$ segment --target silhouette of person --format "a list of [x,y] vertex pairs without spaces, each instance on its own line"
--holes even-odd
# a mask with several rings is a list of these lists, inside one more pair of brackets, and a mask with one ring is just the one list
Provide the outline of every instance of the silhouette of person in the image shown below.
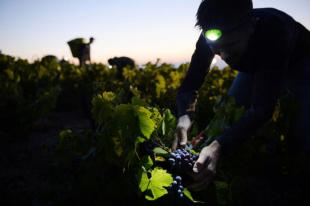
[[123,56],[121,57],[116,57],[108,59],[108,63],[112,66],[115,66],[117,71],[117,73],[116,75],[118,79],[123,79],[123,70],[125,67],[134,68],[135,66],[135,61],[132,59],[128,57]]
[[81,66],[91,62],[90,51],[90,45],[93,43],[94,39],[92,36],[89,40],[89,42],[87,42],[82,38],[77,38],[70,41],[68,43],[71,49],[73,56],[78,58],[79,62],[80,67]]
[[92,44],[94,40],[94,39],[92,36],[89,40],[89,43],[83,44],[81,46],[81,51],[82,55],[79,58],[80,65],[85,65],[88,60],[89,64],[91,62],[90,51],[90,44]]
[[[198,8],[196,25],[201,29],[201,34],[196,44],[196,48],[192,56],[188,72],[178,91],[177,97],[178,123],[172,148],[183,147],[187,141],[187,133],[192,123],[192,115],[194,114],[197,97],[197,92],[201,86],[208,71],[212,60],[215,54],[220,55],[231,67],[239,72],[229,90],[228,94],[236,99],[237,104],[244,106],[247,110],[244,116],[236,123],[226,130],[210,144],[203,148],[193,169],[195,182],[189,187],[195,190],[199,190],[209,184],[215,176],[218,161],[221,156],[233,155],[239,146],[248,139],[271,118],[277,101],[281,95],[288,90],[294,94],[295,99],[299,105],[293,125],[290,125],[290,154],[302,154],[308,157],[310,153],[310,56],[310,33],[304,26],[282,11],[272,8],[263,8],[253,9],[252,0],[203,0]],[[301,186],[303,196],[299,200],[301,204],[310,205],[310,202],[307,197],[306,186]],[[309,180],[309,174],[303,177],[304,181]],[[260,203],[251,202],[251,205]]]

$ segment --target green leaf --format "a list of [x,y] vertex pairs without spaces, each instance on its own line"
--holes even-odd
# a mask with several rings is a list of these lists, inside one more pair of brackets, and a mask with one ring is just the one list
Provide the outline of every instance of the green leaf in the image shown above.
[[146,141],[146,139],[142,137],[137,137],[135,143],[137,144],[144,143],[142,142]]
[[147,172],[144,171],[141,176],[139,187],[142,192],[146,192],[145,197],[147,200],[151,200],[152,201],[157,199],[167,194],[168,192],[166,188],[164,187],[167,187],[171,185],[173,181],[173,178],[171,174],[167,173],[167,171],[160,168],[155,168],[152,172],[151,170],[150,178],[148,178]]
[[184,188],[183,192],[186,197],[194,203],[199,203],[203,204],[205,202],[194,200],[193,198],[190,191],[186,188]]
[[141,99],[137,97],[133,97],[131,100],[132,105],[143,106],[147,106],[147,103]]
[[145,169],[148,170],[153,166],[153,162],[152,158],[148,155],[149,156],[144,156],[142,159],[142,163]]
[[62,130],[59,134],[60,139],[64,139],[68,137],[73,135],[73,134],[72,130],[68,129],[64,129],[66,130]]
[[148,180],[147,172],[143,171],[142,171],[139,184],[139,189],[140,187],[141,192],[145,192],[147,189],[150,182],[149,178]]
[[163,118],[161,124],[161,128],[163,136],[167,135],[170,131],[174,131],[176,126],[176,119],[169,109],[167,109],[164,111]]
[[166,134],[166,124],[164,118],[161,125],[162,133],[162,135],[165,136]]
[[120,104],[115,107],[115,110],[113,118],[115,122],[114,125],[117,129],[121,131],[121,137],[124,139],[129,138],[132,143],[135,141],[138,134],[136,133],[139,128],[139,124],[135,109],[135,107],[131,105],[124,104]]
[[92,98],[92,107],[91,111],[92,115],[96,122],[96,123],[100,125],[105,124],[112,118],[113,118],[114,112],[114,108],[113,104],[112,104],[115,98],[115,94],[111,92],[104,92]]
[[162,116],[158,109],[154,107],[149,108],[151,107],[148,108],[148,109],[151,113],[151,114],[150,118],[152,119],[156,126],[157,127],[160,123],[161,122],[163,117]]
[[103,92],[101,95],[102,99],[105,101],[109,102],[113,102],[116,97],[116,95],[112,92]]
[[186,197],[193,202],[194,202],[194,200],[192,196],[190,191],[186,188],[184,188],[183,192]]
[[139,125],[141,133],[148,139],[149,139],[155,128],[155,124],[151,118],[150,119],[151,114],[146,108],[142,107],[138,107],[137,112],[139,120]]
[[12,70],[8,69],[4,70],[4,71],[7,75],[10,80],[13,80],[14,78],[14,72]]
[[167,151],[159,147],[155,147],[153,150],[153,151],[155,154],[156,155],[165,156],[169,154]]

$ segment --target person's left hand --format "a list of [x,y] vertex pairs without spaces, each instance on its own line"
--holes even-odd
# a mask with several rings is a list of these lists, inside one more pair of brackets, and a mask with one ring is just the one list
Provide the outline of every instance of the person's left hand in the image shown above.
[[216,169],[217,165],[220,155],[220,145],[217,140],[216,140],[211,143],[211,144],[207,146],[202,149],[199,155],[199,157],[195,164],[193,168],[192,179],[193,177],[194,182],[187,187],[193,191],[197,191],[201,190],[211,183],[214,178],[216,174]]

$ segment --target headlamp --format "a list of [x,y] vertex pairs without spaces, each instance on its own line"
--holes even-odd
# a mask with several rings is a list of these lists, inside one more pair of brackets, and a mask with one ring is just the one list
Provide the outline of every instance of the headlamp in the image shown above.
[[207,30],[204,34],[205,38],[206,38],[211,41],[217,41],[222,35],[222,31],[218,29],[209,29],[211,30]]

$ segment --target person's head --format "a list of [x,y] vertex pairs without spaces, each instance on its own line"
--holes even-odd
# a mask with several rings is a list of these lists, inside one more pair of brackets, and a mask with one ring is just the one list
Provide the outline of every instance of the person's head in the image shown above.
[[255,20],[252,15],[253,7],[252,0],[203,0],[200,5],[197,12],[197,20],[196,25],[201,29],[204,36],[210,47],[214,53],[218,54],[225,60],[232,62],[238,61],[246,49],[248,44],[249,39],[254,30]]
[[89,44],[93,43],[94,39],[93,37],[90,37],[89,42]]
[[109,58],[108,61],[109,65],[113,66],[114,64],[115,66],[116,61],[116,57],[112,58]]

